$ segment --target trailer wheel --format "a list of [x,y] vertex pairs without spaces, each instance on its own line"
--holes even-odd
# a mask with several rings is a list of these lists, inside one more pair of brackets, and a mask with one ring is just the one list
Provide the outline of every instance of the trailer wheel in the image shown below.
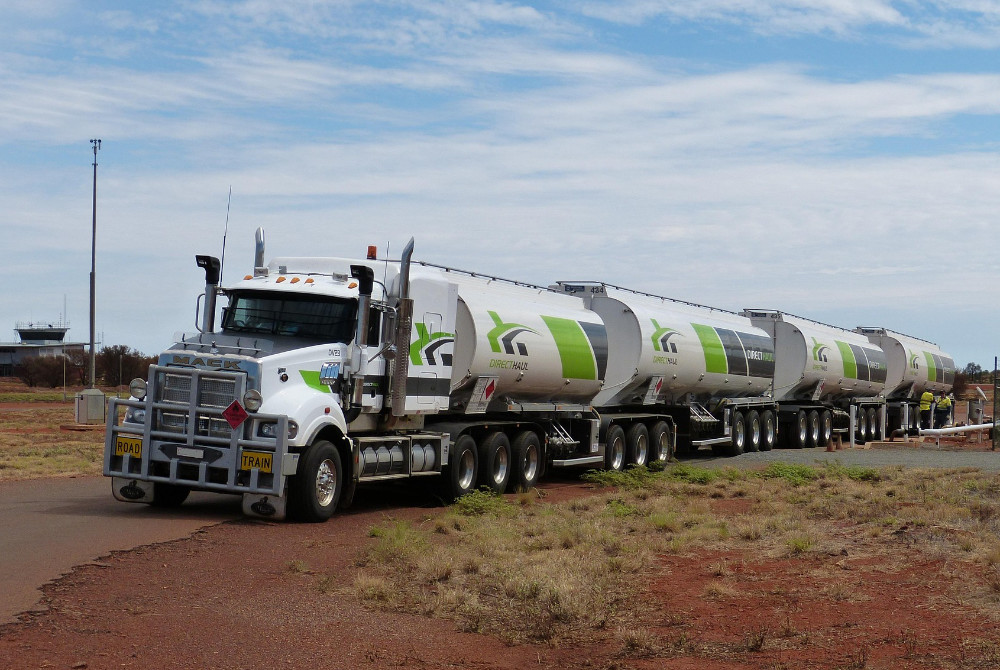
[[501,494],[505,492],[510,475],[511,453],[511,447],[509,439],[503,432],[497,431],[487,435],[479,445],[479,469],[478,478],[481,483],[496,493]]
[[300,456],[296,474],[289,482],[288,499],[289,514],[294,519],[307,522],[321,522],[330,518],[336,510],[341,495],[343,479],[343,469],[340,454],[330,441],[318,440],[313,444]]
[[444,497],[448,500],[452,501],[475,490],[479,465],[479,454],[476,442],[470,435],[464,434],[458,438],[452,446],[449,458],[446,475],[443,480],[444,486]]
[[658,421],[653,424],[649,431],[650,439],[650,461],[656,461],[665,462],[671,459],[671,433],[670,426],[664,421]]
[[746,415],[747,449],[751,452],[757,452],[760,450],[762,439],[760,415],[757,410],[752,410]]
[[640,422],[636,422],[629,429],[626,435],[627,455],[627,461],[630,465],[639,466],[645,466],[649,458],[649,432],[645,425]]
[[536,485],[541,472],[541,450],[539,438],[535,432],[526,429],[516,435],[511,447],[513,470],[512,474],[516,491],[528,491]]
[[623,429],[618,424],[611,424],[607,430],[605,448],[605,468],[614,471],[621,471],[625,463],[625,434]]
[[819,446],[821,433],[820,418],[819,412],[816,410],[812,410],[807,413],[808,431],[807,445],[811,448]]
[[799,449],[806,447],[808,440],[808,417],[805,410],[799,410],[796,414],[794,427],[795,431],[792,437],[792,447]]
[[773,410],[765,410],[761,415],[762,437],[760,445],[761,451],[770,451],[776,445],[777,439],[775,416]]
[[157,507],[170,508],[179,507],[187,498],[190,492],[189,488],[167,483],[159,482],[153,482],[153,500],[150,505]]
[[832,422],[833,424],[832,413],[828,410],[824,410],[820,416],[820,437],[819,446],[824,447],[830,444],[832,437]]
[[867,426],[867,412],[865,408],[858,406],[856,413],[856,429],[857,441],[863,445],[867,440],[868,427]]
[[878,410],[874,407],[868,409],[868,436],[870,440],[876,440],[880,439],[880,423],[878,419]]
[[733,415],[731,430],[731,443],[729,453],[733,456],[737,456],[744,453],[746,441],[746,426],[743,412],[735,411]]

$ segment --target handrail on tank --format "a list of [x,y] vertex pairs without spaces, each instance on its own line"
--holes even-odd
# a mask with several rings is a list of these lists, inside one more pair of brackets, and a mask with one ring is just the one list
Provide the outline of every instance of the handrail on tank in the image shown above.
[[586,280],[584,281],[557,281],[556,284],[560,286],[569,285],[597,285],[637,295],[668,301],[679,304],[726,313],[739,316],[740,314],[734,311],[722,308],[705,305],[684,300],[659,295],[619,286],[605,282]]
[[446,272],[452,272],[466,275],[472,277],[488,279],[494,281],[499,281],[511,284],[517,286],[531,288],[556,293],[551,287],[545,287],[521,281],[490,275],[484,273],[465,270],[437,264],[425,261],[413,261],[422,266],[440,269]]
[[909,335],[883,327],[869,327],[859,326],[855,328],[854,332],[865,335],[897,335],[925,343],[940,348],[938,344],[925,339]]
[[805,321],[818,325],[849,333],[861,334],[857,330],[853,330],[819,321],[808,317],[805,317],[779,310],[756,308],[748,308],[743,310],[740,314],[744,316],[749,316],[746,312],[763,312],[772,313],[781,316],[786,316]]

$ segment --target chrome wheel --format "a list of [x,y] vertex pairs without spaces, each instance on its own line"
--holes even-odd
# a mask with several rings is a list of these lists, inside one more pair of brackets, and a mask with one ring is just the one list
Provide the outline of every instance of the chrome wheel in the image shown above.
[[336,466],[331,459],[325,459],[320,464],[317,471],[315,491],[317,503],[323,508],[331,504],[336,497],[337,489],[337,473]]
[[457,465],[458,469],[457,483],[462,490],[466,490],[471,488],[475,479],[476,464],[475,457],[471,450],[466,450],[461,455],[461,457]]

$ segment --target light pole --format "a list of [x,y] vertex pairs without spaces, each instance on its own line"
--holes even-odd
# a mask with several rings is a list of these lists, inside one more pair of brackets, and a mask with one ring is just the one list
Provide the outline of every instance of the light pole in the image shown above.
[[97,209],[97,155],[101,145],[101,139],[90,139],[94,152],[93,195],[92,244],[92,263],[90,275],[90,341],[89,364],[89,381],[91,390],[96,388],[96,363],[95,340],[96,318],[96,235],[97,225],[96,221]]

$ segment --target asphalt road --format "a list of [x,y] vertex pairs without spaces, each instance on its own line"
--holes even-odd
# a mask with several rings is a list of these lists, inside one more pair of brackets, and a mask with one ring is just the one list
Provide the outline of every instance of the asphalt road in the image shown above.
[[92,562],[112,552],[187,537],[199,529],[241,516],[240,497],[193,493],[181,509],[161,510],[146,505],[121,503],[112,498],[110,479],[102,477],[80,477],[67,479],[49,479],[9,482],[0,482],[0,625],[16,620],[16,614],[37,608],[41,597],[40,587],[68,572],[75,566]]

